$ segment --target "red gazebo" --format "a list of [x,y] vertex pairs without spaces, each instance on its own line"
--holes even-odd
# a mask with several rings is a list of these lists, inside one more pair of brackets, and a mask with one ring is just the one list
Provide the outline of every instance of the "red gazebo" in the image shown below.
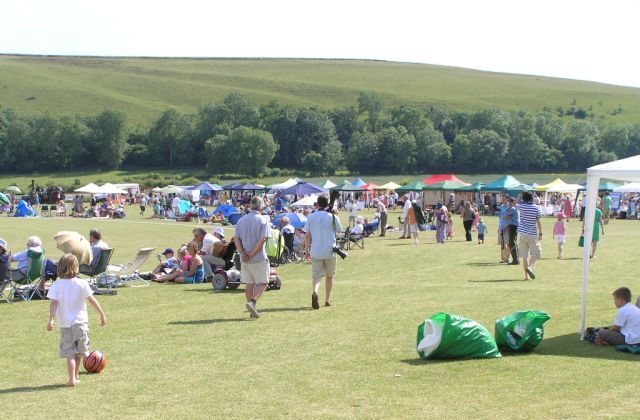
[[426,185],[430,185],[445,181],[452,181],[460,183],[466,185],[470,185],[470,184],[460,179],[453,174],[434,174],[424,180],[423,183]]

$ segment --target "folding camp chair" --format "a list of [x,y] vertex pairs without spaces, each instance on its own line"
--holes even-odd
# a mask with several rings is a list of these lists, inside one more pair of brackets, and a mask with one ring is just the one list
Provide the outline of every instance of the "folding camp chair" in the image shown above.
[[148,287],[150,282],[140,277],[138,270],[146,261],[156,248],[152,247],[149,248],[143,248],[139,249],[137,255],[129,262],[123,265],[108,265],[105,273],[108,275],[113,275],[118,277],[117,285],[121,284],[130,287]]
[[26,301],[30,301],[36,293],[41,299],[45,298],[44,290],[40,290],[40,281],[44,273],[45,254],[44,251],[38,252],[30,249],[27,254],[28,260],[26,275],[22,276],[16,276],[15,271],[10,275],[11,279],[11,298],[17,296]]
[[86,275],[90,277],[89,283],[94,283],[97,276],[105,272],[106,271],[114,251],[115,250],[107,248],[100,251],[97,262],[95,266],[87,265],[80,265],[80,274]]
[[364,240],[365,236],[362,234],[355,235],[351,233],[351,229],[347,228],[344,232],[343,236],[337,239],[337,245],[341,248],[348,251],[354,247],[357,247],[364,250]]
[[3,299],[10,304],[12,300],[9,292],[5,292],[6,289],[9,288],[11,282],[8,276],[9,268],[9,262],[6,254],[4,255],[0,255],[0,299]]

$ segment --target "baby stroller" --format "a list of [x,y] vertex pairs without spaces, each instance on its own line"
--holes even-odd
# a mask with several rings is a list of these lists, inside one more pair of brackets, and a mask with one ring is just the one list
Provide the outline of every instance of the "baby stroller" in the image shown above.
[[[235,243],[233,239],[227,244],[221,254],[221,258],[225,261],[225,267],[216,269],[213,276],[212,285],[213,289],[218,290],[224,290],[225,288],[236,289],[241,285],[241,257],[236,251]],[[277,272],[271,268],[268,286],[266,290],[279,290],[281,287],[281,280]]]

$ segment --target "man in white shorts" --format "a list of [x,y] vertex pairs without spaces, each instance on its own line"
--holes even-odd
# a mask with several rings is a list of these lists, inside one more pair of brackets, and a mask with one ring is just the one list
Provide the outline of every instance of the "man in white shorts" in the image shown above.
[[262,198],[255,196],[251,200],[251,211],[238,221],[234,240],[236,245],[237,252],[241,255],[241,281],[246,284],[245,292],[246,306],[250,313],[251,318],[260,318],[261,314],[257,309],[257,301],[265,291],[269,281],[270,267],[265,247],[266,241],[269,235],[269,219],[261,214],[264,204]]
[[336,234],[342,232],[342,226],[338,217],[334,215],[328,207],[328,200],[326,196],[318,196],[317,203],[318,210],[308,216],[305,227],[306,235],[306,244],[311,246],[312,270],[312,284],[313,288],[312,299],[312,309],[319,309],[318,294],[321,278],[326,276],[326,283],[325,306],[331,306],[331,295],[333,279],[336,272],[336,264],[337,258],[333,250],[336,245]]

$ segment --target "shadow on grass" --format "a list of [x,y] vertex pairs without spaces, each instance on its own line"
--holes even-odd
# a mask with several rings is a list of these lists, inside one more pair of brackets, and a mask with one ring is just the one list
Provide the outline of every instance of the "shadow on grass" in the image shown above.
[[271,308],[259,309],[260,312],[268,313],[287,312],[309,311],[314,310],[310,307],[295,307],[289,308],[283,307],[285,308]]
[[564,335],[550,338],[544,338],[542,342],[533,352],[538,355],[554,356],[564,356],[588,358],[616,360],[627,360],[640,361],[640,356],[618,351],[612,346],[598,346],[589,342],[580,340],[578,333],[572,333]]
[[468,280],[468,282],[482,283],[486,283],[503,282],[523,282],[526,280],[522,279],[491,279],[489,280]]
[[204,289],[200,288],[201,289],[186,289],[182,291],[187,292],[202,292],[217,293],[232,294],[236,294],[240,293],[244,294],[244,289],[231,289],[217,290],[212,288],[208,288]]
[[173,321],[168,323],[168,325],[204,325],[221,323],[234,322],[241,322],[250,321],[251,319],[247,317],[242,318],[229,318],[213,319],[201,320],[179,321]]
[[0,389],[0,395],[4,394],[19,393],[25,393],[54,390],[61,388],[67,388],[67,386],[63,384],[49,384],[51,385],[31,386],[17,387],[5,389]]
[[469,262],[471,263],[466,263],[466,265],[471,266],[483,267],[486,266],[497,266],[506,265],[496,262],[497,263],[489,262]]

